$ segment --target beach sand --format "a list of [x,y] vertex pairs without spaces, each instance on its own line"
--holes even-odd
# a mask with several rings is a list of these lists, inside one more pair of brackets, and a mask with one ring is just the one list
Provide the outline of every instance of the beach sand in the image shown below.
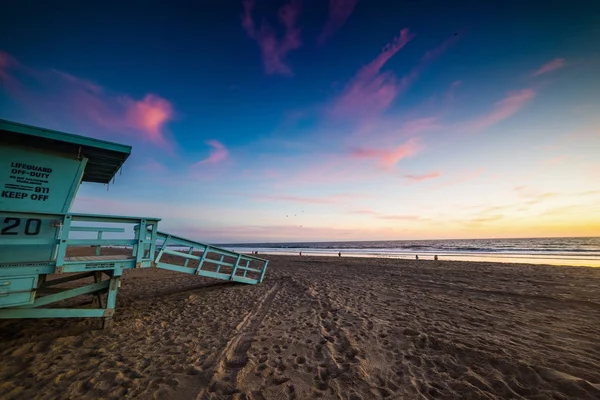
[[114,328],[110,331],[96,330],[99,320],[20,320],[0,321],[0,399],[158,398],[163,399],[419,399],[428,398],[455,399],[600,399],[600,269],[580,267],[557,267],[508,264],[325,257],[263,256],[271,260],[264,284],[255,286],[229,283],[155,269],[127,271],[118,297]]

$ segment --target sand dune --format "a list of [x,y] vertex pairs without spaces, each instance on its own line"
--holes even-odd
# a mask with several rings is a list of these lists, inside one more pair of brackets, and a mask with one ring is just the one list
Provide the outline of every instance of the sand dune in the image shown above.
[[119,295],[115,326],[111,332],[91,329],[97,321],[71,320],[44,320],[0,321],[0,397],[4,399],[106,398],[177,399],[398,399],[438,398],[475,399],[600,399],[600,269],[479,263],[342,258],[268,256],[272,261],[264,284],[256,286],[226,283],[159,270],[128,270]]

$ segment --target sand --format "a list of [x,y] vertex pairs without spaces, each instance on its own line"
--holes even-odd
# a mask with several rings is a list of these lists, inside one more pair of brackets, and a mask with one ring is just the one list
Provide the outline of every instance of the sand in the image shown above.
[[156,398],[161,399],[415,399],[433,398],[448,399],[600,399],[600,269],[485,263],[322,257],[264,256],[272,260],[264,283],[256,286],[227,283],[155,269],[127,271],[119,294],[115,324],[111,331],[93,329],[98,320],[22,320],[0,321],[0,399]]

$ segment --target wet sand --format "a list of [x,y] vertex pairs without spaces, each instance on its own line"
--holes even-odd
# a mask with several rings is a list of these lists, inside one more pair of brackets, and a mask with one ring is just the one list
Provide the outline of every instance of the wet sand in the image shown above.
[[110,332],[92,329],[99,320],[0,320],[0,399],[138,398],[143,399],[420,399],[424,398],[457,399],[600,399],[600,268],[563,267],[441,261],[281,256],[264,256],[272,260],[264,283],[257,286],[233,284],[156,269],[127,271],[118,297],[114,328]]

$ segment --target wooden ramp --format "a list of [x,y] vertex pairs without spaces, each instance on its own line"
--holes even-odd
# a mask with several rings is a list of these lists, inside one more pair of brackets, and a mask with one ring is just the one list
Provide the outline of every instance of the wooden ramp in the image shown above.
[[[263,259],[230,251],[210,245],[190,240],[162,232],[157,232],[157,240],[163,243],[155,260],[155,266],[159,268],[218,279],[250,284],[256,284],[262,282],[268,265],[268,260]],[[177,265],[173,262],[178,259],[180,264],[183,258],[183,265]]]

